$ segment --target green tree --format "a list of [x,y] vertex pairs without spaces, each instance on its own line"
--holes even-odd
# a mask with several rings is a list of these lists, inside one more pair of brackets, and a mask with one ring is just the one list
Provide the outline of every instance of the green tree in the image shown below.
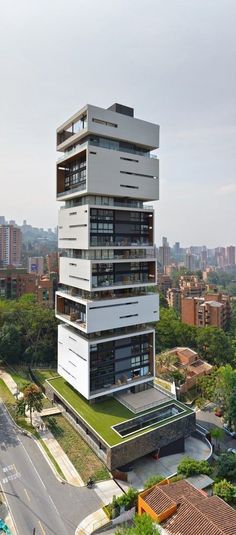
[[156,351],[159,353],[164,350],[172,348],[178,346],[189,346],[195,348],[196,346],[196,338],[197,328],[193,326],[182,324],[173,308],[165,309],[167,308],[160,308],[160,321],[156,325]]
[[224,433],[223,429],[217,427],[213,427],[210,432],[211,436],[213,439],[215,443],[215,448],[217,452],[219,448],[219,441],[223,439]]
[[158,530],[157,526],[147,514],[143,514],[140,516],[136,515],[134,519],[134,524],[132,527],[126,528],[120,528],[114,533],[117,535],[160,535],[160,531]]
[[41,412],[41,411],[43,407],[43,395],[41,390],[38,386],[33,383],[26,386],[23,390],[23,399],[22,406],[24,402],[24,407],[28,409],[30,414],[30,420],[32,426],[32,415],[34,411],[36,411]]
[[213,489],[213,493],[221,498],[226,502],[228,503],[232,502],[235,498],[236,494],[236,487],[225,479],[224,479],[214,484]]
[[26,407],[24,398],[20,398],[22,399],[17,400],[16,409],[16,415],[19,416],[25,416],[25,413]]
[[221,454],[216,466],[217,466],[217,477],[220,479],[226,479],[230,481],[235,481],[236,479],[236,455],[232,453],[224,453],[226,454]]
[[185,476],[185,477],[189,477],[193,475],[202,474],[210,475],[212,471],[211,467],[210,466],[207,461],[196,461],[196,460],[189,457],[185,457],[180,463],[177,470],[178,474],[181,474]]
[[159,483],[165,479],[163,476],[159,475],[153,475],[148,478],[145,483],[144,488],[147,489]]
[[203,358],[208,362],[214,365],[220,366],[226,363],[232,362],[233,358],[233,353],[231,344],[229,336],[221,329],[214,327],[210,326],[205,328],[199,328],[197,332],[197,348],[199,355]]
[[2,360],[9,364],[13,364],[19,361],[21,357],[22,352],[21,337],[19,327],[11,323],[5,322],[0,330],[0,356]]

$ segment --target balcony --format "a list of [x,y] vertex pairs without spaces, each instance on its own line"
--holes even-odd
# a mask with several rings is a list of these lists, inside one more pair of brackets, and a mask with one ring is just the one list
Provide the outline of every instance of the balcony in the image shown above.
[[102,388],[98,388],[93,390],[91,388],[90,392],[90,396],[91,398],[101,394],[105,395],[106,394],[110,392],[114,392],[123,390],[129,388],[129,389],[145,382],[147,382],[153,379],[155,374],[149,371],[148,373],[142,376],[138,375],[133,376],[133,378],[125,378],[125,377],[118,379],[113,383],[106,383]]
[[65,200],[69,195],[72,196],[77,193],[86,190],[87,178],[87,157],[86,148],[77,155],[72,158],[67,159],[63,162],[57,164],[57,198],[60,199]]
[[56,299],[56,317],[69,324],[76,328],[86,330],[86,306],[80,303],[72,301],[61,296],[57,294]]

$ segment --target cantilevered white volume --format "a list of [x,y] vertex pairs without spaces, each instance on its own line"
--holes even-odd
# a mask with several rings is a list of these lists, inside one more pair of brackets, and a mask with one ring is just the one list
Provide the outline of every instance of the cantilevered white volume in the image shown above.
[[154,255],[154,209],[144,203],[159,199],[159,161],[151,151],[159,147],[159,129],[157,125],[134,118],[133,109],[119,104],[115,104],[107,110],[87,105],[57,129],[57,150],[63,153],[57,163],[57,199],[65,203],[59,213],[60,285],[56,298],[56,315],[61,323],[58,330],[58,372],[87,399],[91,399],[127,389],[135,392],[144,388],[154,378],[154,362],[155,336],[153,324],[159,319],[159,298],[153,287],[156,283],[156,261]]

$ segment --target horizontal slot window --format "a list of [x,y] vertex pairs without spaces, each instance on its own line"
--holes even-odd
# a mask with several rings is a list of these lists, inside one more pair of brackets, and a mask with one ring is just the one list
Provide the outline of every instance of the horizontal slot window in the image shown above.
[[110,305],[107,305],[95,307],[90,307],[90,310],[98,309],[111,308],[122,306],[125,306],[138,304],[138,302],[133,302],[131,303],[126,303]]
[[71,352],[86,362],[86,359],[79,354],[73,350],[69,348],[70,353]]
[[129,318],[133,317],[137,317],[139,315],[137,314],[134,314],[130,315],[120,316],[120,319]]
[[69,214],[70,216],[73,215],[77,215],[77,212],[70,212]]
[[135,186],[128,185],[120,184],[120,188],[121,187],[132,189],[139,189],[139,187]]
[[72,375],[69,371],[64,368],[63,366],[59,365],[59,369],[60,367],[63,371],[74,379],[76,380],[76,377]]
[[120,157],[121,160],[134,162],[138,163],[139,161],[139,160],[131,158],[124,157]]
[[69,359],[69,363],[76,368],[77,367],[76,364],[75,364],[71,361]]
[[117,124],[106,121],[100,119],[94,118],[92,118],[92,122],[99,124],[100,124],[116,128],[119,126]]
[[87,224],[79,224],[75,225],[69,225],[69,228],[76,228],[87,227]]
[[89,279],[84,278],[75,276],[73,275],[69,275],[69,277],[75,279],[85,281],[87,281],[88,283]]
[[121,171],[119,172],[122,174],[123,174],[142,177],[148,178],[157,179],[157,176],[150,175],[138,173],[133,172]]

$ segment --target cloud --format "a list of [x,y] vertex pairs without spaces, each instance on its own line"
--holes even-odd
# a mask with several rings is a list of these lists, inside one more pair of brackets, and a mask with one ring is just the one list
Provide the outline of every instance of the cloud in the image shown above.
[[236,193],[236,183],[230,183],[232,184],[227,184],[223,186],[222,186],[218,189],[216,193],[221,195],[222,194],[229,194]]

